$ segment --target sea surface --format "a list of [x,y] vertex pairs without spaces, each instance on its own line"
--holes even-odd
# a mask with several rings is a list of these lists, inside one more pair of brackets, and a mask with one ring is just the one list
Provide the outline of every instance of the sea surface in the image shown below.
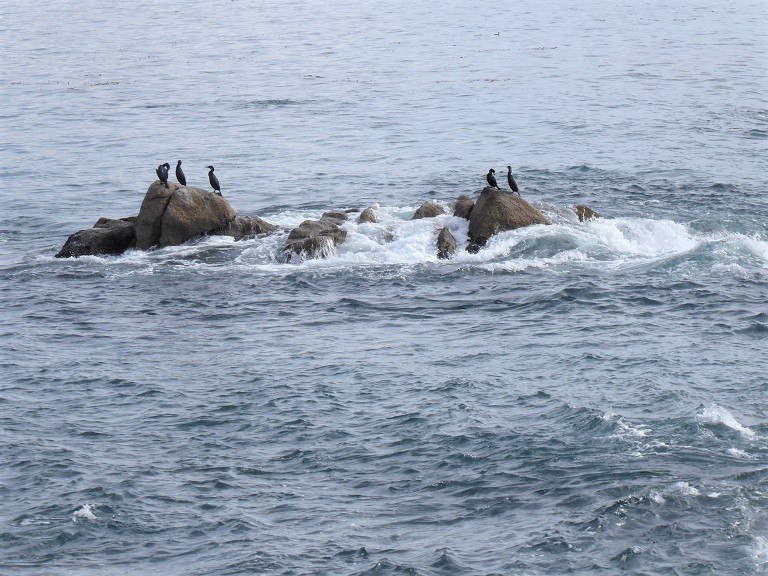
[[[0,13],[0,575],[518,575],[597,574],[677,575],[768,573],[768,7],[764,0],[436,2],[181,0],[146,2],[4,0]],[[215,165],[223,193],[240,215],[256,215],[285,228],[276,235],[239,242],[225,237],[201,237],[186,245],[113,257],[53,258],[68,235],[104,217],[135,216],[157,165],[182,159],[189,184],[207,187],[206,164]],[[500,234],[476,255],[465,252],[467,222],[451,216],[411,221],[414,210],[427,199],[449,207],[460,194],[479,195],[491,166],[503,178],[509,164],[524,196],[553,222]],[[380,216],[377,224],[344,223],[348,238],[328,259],[286,263],[280,255],[289,228],[324,211],[370,207]],[[442,225],[457,235],[460,250],[451,261],[437,260],[435,238]],[[604,216],[581,224],[570,207],[585,203]]]

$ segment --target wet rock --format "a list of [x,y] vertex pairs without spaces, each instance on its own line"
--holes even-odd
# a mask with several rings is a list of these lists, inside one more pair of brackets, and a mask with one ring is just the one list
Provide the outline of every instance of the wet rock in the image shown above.
[[348,219],[348,214],[345,212],[330,211],[322,214],[321,219],[322,220],[332,221],[338,225],[342,224],[344,222]]
[[442,228],[438,235],[437,240],[438,258],[443,259],[447,259],[456,253],[456,241],[454,237],[447,226]]
[[362,211],[360,215],[357,220],[358,223],[376,223],[378,220],[373,209],[369,207]]
[[423,203],[416,211],[412,218],[413,220],[418,219],[435,217],[442,214],[446,213],[445,209],[441,206],[432,202],[427,201]]
[[485,187],[472,210],[469,221],[469,236],[470,244],[476,246],[484,246],[490,237],[497,233],[537,224],[550,224],[549,220],[538,210],[518,195],[492,188]]
[[237,217],[222,227],[209,233],[212,235],[221,235],[232,236],[237,241],[254,238],[258,236],[270,234],[280,227],[269,223],[256,216],[245,216],[243,217]]
[[453,211],[453,216],[463,218],[469,220],[472,210],[474,206],[474,201],[469,196],[465,195],[461,195],[454,204]]
[[583,222],[590,219],[596,218],[600,218],[602,216],[597,212],[585,205],[575,205],[574,210],[578,217],[579,221]]
[[[289,261],[298,256],[305,259],[321,258],[328,257],[338,245],[344,242],[348,233],[338,226],[346,219],[346,214],[330,212],[325,214],[318,220],[306,220],[290,232],[283,250],[285,257]],[[343,219],[338,218],[339,214],[344,215]]]
[[118,255],[135,246],[136,236],[135,217],[120,219],[113,219],[102,217],[96,223],[93,228],[78,231],[69,236],[62,248],[55,256],[59,258],[77,257],[89,255]]

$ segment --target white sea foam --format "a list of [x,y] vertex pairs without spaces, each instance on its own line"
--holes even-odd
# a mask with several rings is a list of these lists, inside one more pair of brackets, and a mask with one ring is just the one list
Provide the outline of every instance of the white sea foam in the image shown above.
[[733,447],[726,450],[726,452],[730,455],[741,458],[750,458],[749,454],[746,451]]
[[660,504],[664,504],[666,501],[664,497],[659,493],[655,491],[654,491],[649,494],[650,497],[655,503]]
[[692,496],[700,496],[700,491],[686,482],[684,481],[680,481],[675,484],[674,488],[682,494]]
[[664,256],[688,251],[696,247],[701,242],[693,237],[685,226],[670,220],[659,220],[635,218],[620,218],[614,219],[601,218],[587,221],[584,227],[587,232],[595,236],[601,244],[619,254],[653,257]]
[[756,568],[761,569],[768,567],[768,538],[761,536],[754,536],[752,545],[749,551]]
[[[468,221],[446,213],[433,218],[411,220],[417,206],[373,206],[378,222],[358,224],[356,212],[341,227],[348,233],[345,242],[329,252],[328,258],[285,263],[281,253],[287,230],[306,220],[320,218],[321,211],[287,211],[263,216],[269,221],[282,227],[282,231],[269,236],[238,242],[227,236],[204,237],[192,243],[150,251],[130,251],[117,258],[91,257],[110,264],[130,265],[133,273],[152,274],[170,265],[203,272],[214,267],[233,266],[271,274],[290,274],[299,266],[321,269],[390,265],[410,266],[424,264],[469,266],[492,272],[518,272],[530,269],[557,269],[567,265],[607,268],[623,266],[634,261],[645,261],[690,251],[708,240],[693,236],[685,226],[674,221],[639,218],[601,218],[582,223],[577,221],[568,207],[550,207],[547,213],[553,215],[554,223],[549,226],[537,225],[497,234],[476,254],[467,253]],[[437,258],[436,239],[440,229],[447,226],[456,239],[457,251],[449,261],[442,261]],[[758,247],[768,251],[768,244],[749,239]],[[225,257],[215,258],[216,250],[229,251]],[[441,201],[444,206],[450,205],[450,201]]]
[[76,510],[73,514],[73,521],[86,520],[96,520],[97,516],[95,515],[96,505],[90,504],[84,504],[80,509]]
[[746,438],[751,439],[756,437],[755,432],[739,423],[733,415],[726,409],[715,404],[713,404],[703,410],[699,416],[700,420],[707,423],[720,424],[724,425],[738,432]]
[[730,237],[734,243],[742,246],[763,260],[768,261],[768,242],[758,238],[735,234]]

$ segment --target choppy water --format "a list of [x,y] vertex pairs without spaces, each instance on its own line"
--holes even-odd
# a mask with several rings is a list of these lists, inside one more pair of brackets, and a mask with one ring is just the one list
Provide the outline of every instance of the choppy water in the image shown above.
[[[768,571],[768,420],[765,415],[768,321],[768,75],[768,6],[763,2],[518,2],[470,6],[463,2],[259,2],[73,3],[57,1],[0,5],[1,174],[0,273],[0,572],[4,574],[759,574]],[[226,196],[239,212],[287,226],[329,210],[376,205],[380,224],[347,224],[347,241],[328,260],[286,264],[276,257],[285,235],[236,243],[221,236],[155,252],[61,261],[52,257],[68,235],[101,217],[134,215],[158,163],[182,158],[190,184],[206,184],[205,165],[214,163]],[[438,228],[447,224],[461,239],[467,223],[449,216],[411,222],[412,211],[426,198],[449,204],[461,193],[478,194],[489,166],[501,171],[511,163],[523,192],[554,224],[500,234],[481,253],[439,262],[433,247]],[[585,202],[606,217],[582,225],[566,206]]]

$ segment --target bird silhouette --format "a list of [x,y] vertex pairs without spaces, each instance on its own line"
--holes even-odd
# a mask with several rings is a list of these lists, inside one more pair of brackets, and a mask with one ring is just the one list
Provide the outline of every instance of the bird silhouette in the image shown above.
[[486,177],[488,183],[491,187],[495,188],[500,189],[497,183],[495,176],[495,171],[492,167],[488,173]]
[[508,171],[507,178],[509,186],[512,192],[516,192],[519,196],[519,189],[517,184],[512,174],[511,166],[508,166]]
[[209,170],[208,177],[209,175],[209,180],[210,184],[214,190],[217,194],[221,195],[221,190],[219,181],[217,177],[214,173],[214,166],[206,166]]
[[181,185],[186,186],[186,179],[183,171],[181,167],[182,161],[178,160],[175,171],[176,177],[178,181]]

